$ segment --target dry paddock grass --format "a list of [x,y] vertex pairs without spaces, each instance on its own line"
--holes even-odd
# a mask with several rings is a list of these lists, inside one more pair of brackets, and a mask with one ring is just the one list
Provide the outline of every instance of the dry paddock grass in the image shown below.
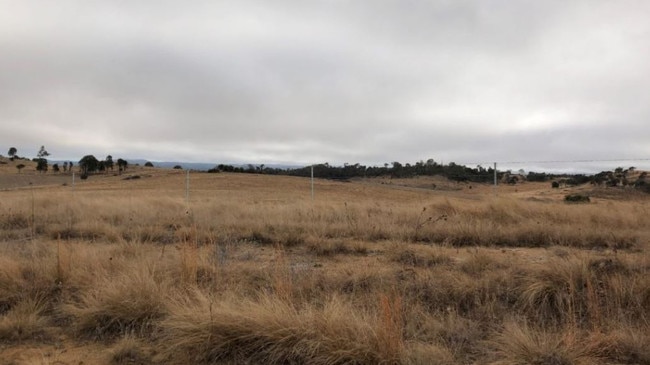
[[317,180],[315,201],[311,202],[308,179],[256,175],[192,174],[190,202],[185,202],[184,173],[176,171],[143,170],[142,179],[125,181],[118,177],[92,178],[75,186],[0,191],[0,364],[189,364],[650,364],[650,276],[648,200],[599,200],[587,205],[562,204],[547,185],[525,185],[515,192],[474,185],[473,190],[430,191],[363,182],[343,183]]

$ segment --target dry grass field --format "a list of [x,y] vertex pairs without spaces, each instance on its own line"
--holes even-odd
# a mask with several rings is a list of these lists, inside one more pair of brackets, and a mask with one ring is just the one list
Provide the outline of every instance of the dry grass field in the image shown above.
[[[247,174],[191,174],[189,202],[185,197],[185,171],[135,168],[122,176],[95,176],[72,187],[68,177],[30,176],[32,185],[16,182],[17,171],[8,164],[0,166],[0,364],[570,364],[650,364],[650,199],[636,193],[601,194],[590,187],[551,189],[549,184],[526,183],[496,188],[484,185],[448,184],[438,180],[396,181],[360,180],[347,183],[317,180],[313,202],[308,179]],[[565,193],[579,191],[597,196],[588,204],[566,204],[562,200]],[[136,173],[140,179],[123,180]]]

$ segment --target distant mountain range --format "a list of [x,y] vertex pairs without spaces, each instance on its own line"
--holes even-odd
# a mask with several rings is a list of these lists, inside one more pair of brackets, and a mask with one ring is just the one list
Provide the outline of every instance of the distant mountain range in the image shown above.
[[[145,163],[150,162],[156,167],[165,168],[172,168],[178,165],[185,169],[204,171],[210,170],[223,162],[216,163],[196,162],[163,161],[155,161],[143,159],[127,159],[129,165],[138,165],[143,166]],[[265,167],[277,169],[291,169],[304,167],[304,165],[280,164],[264,164]],[[225,165],[230,165],[236,167],[240,167],[247,168],[250,164],[256,167],[262,165],[257,163],[247,164],[249,163],[223,163]],[[50,165],[56,163],[60,165],[70,160],[48,160]],[[79,162],[75,160],[73,162],[75,165]]]
[[[142,166],[147,162],[151,162],[155,167],[166,168],[172,168],[177,165],[186,170],[188,169],[193,170],[206,171],[215,167],[222,163],[189,162],[167,161],[154,161],[143,159],[126,159],[130,165],[134,165],[138,164]],[[264,164],[265,167],[280,169],[287,169],[304,167],[300,165],[270,164]],[[250,164],[238,164],[224,163],[222,164],[246,168]],[[251,164],[254,166],[259,166],[262,164]]]

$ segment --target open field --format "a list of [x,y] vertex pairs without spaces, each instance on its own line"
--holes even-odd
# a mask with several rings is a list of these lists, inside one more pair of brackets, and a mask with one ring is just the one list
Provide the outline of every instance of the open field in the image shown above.
[[[458,364],[650,364],[650,201],[647,195],[586,187],[551,189],[549,184],[528,183],[498,187],[449,183],[432,178],[403,181],[367,179],[347,183],[317,180],[312,202],[308,179],[246,174],[191,174],[190,199],[186,201],[184,171],[134,168],[126,176],[137,174],[139,179],[123,180],[124,176],[94,176],[74,185],[34,174],[43,183],[28,185],[15,181],[16,168],[0,167],[0,364]],[[565,204],[562,199],[565,193],[577,191],[595,196],[590,204]]]

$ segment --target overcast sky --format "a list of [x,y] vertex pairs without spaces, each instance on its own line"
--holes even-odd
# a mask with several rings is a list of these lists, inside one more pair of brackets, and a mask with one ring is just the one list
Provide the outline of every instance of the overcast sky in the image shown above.
[[[40,145],[45,145],[52,158],[77,160],[84,155],[179,161],[245,163],[349,163],[378,164],[394,161],[411,162],[432,158],[439,162],[537,161],[650,158],[650,1],[517,1],[463,0],[415,1],[408,0],[252,1],[72,1],[0,0],[0,154],[15,146],[21,156],[34,157]],[[644,167],[649,161],[625,162],[614,165]]]

